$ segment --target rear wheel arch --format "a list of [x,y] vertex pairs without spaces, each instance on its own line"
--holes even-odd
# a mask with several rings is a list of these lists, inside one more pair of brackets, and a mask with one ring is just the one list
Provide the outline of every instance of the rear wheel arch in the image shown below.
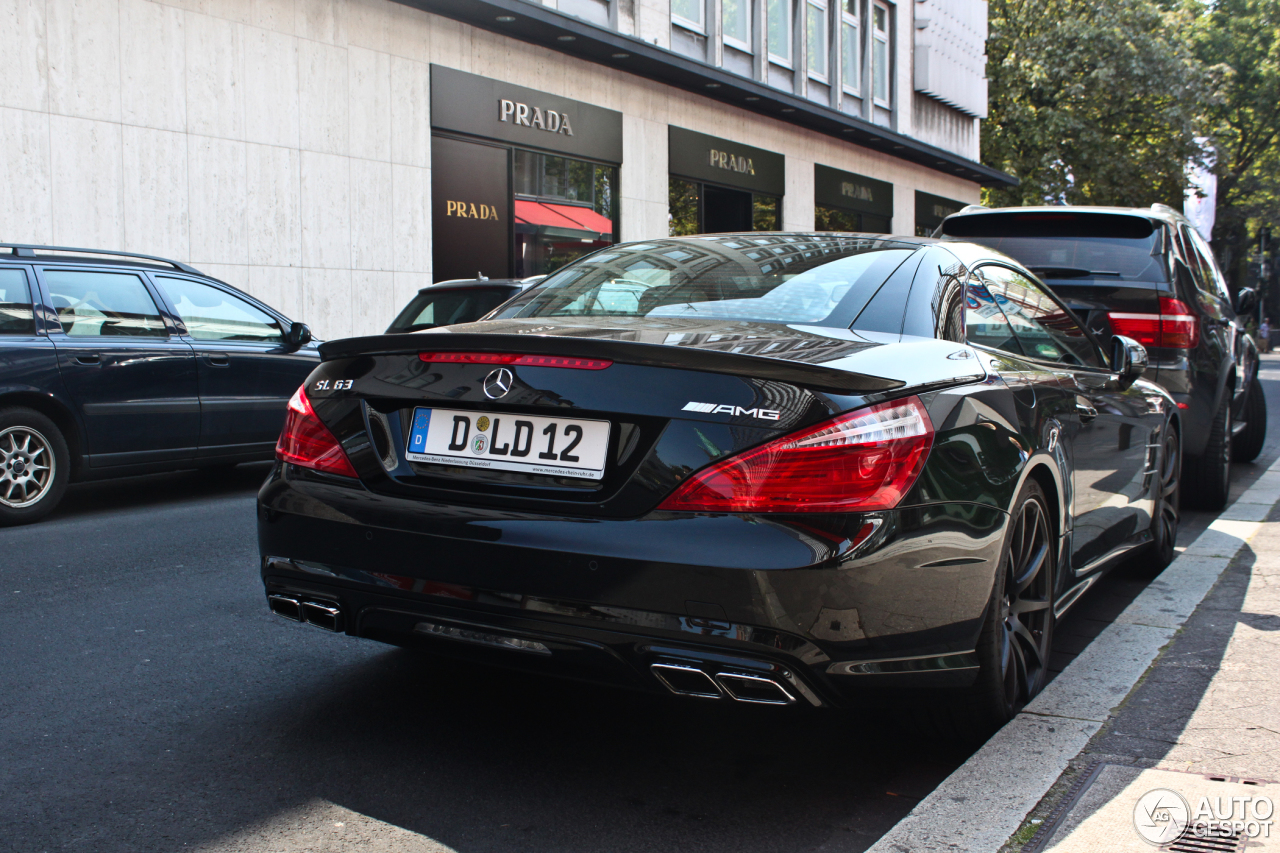
[[21,391],[0,395],[0,409],[15,407],[25,407],[39,412],[52,420],[61,432],[70,452],[71,462],[71,481],[77,480],[82,473],[84,448],[82,436],[75,418],[70,409],[53,397],[35,392]]

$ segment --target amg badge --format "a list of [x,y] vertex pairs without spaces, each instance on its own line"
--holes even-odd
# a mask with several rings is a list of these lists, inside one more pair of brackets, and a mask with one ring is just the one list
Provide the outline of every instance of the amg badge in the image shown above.
[[689,402],[683,407],[682,411],[690,411],[703,413],[726,414],[737,416],[744,416],[776,421],[780,419],[780,411],[760,408],[746,409],[740,406],[695,402]]

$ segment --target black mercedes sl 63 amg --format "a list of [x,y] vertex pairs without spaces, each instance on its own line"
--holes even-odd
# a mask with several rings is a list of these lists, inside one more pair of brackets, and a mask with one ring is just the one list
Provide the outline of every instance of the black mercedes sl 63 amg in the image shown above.
[[346,339],[322,344],[322,362],[293,397],[273,471],[258,495],[261,568],[270,608],[279,615],[334,631],[488,663],[717,701],[843,707],[902,700],[930,707],[947,730],[981,733],[1005,722],[1043,686],[1056,621],[1115,560],[1129,552],[1154,572],[1171,562],[1178,521],[1179,412],[1163,389],[1140,379],[1147,358],[1141,345],[1118,335],[1109,353],[1030,272],[980,245],[858,235],[752,233],[666,239],[614,246],[578,260],[479,322],[413,334]]

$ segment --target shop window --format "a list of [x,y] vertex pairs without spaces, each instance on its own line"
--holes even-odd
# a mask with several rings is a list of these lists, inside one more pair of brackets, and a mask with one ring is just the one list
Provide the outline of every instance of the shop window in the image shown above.
[[688,236],[701,233],[699,208],[700,202],[700,184],[675,178],[671,178],[669,182],[669,236]]
[[829,72],[828,63],[828,12],[826,0],[807,0],[807,40],[809,77],[826,82]]
[[890,12],[887,6],[875,2],[872,8],[872,52],[872,86],[874,102],[878,105],[886,108],[890,106],[891,92]]
[[815,208],[815,230],[819,231],[884,234],[890,233],[890,217],[853,211],[819,204]]
[[753,231],[780,231],[780,221],[779,212],[780,200],[773,197],[755,195],[753,201]]
[[854,95],[859,95],[861,90],[862,51],[861,32],[860,0],[844,0],[841,13],[842,41],[842,74],[844,91]]
[[792,67],[792,40],[793,0],[767,0],[768,51],[770,60],[787,67]]
[[550,273],[583,255],[615,243],[617,168],[571,158],[516,149],[513,153],[516,277],[523,277]]

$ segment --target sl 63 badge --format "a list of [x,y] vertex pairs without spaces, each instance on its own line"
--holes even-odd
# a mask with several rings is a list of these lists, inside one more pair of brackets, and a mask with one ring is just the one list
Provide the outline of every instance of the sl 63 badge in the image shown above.
[[313,390],[317,391],[332,390],[350,390],[353,386],[353,380],[346,380],[318,380],[315,384]]

